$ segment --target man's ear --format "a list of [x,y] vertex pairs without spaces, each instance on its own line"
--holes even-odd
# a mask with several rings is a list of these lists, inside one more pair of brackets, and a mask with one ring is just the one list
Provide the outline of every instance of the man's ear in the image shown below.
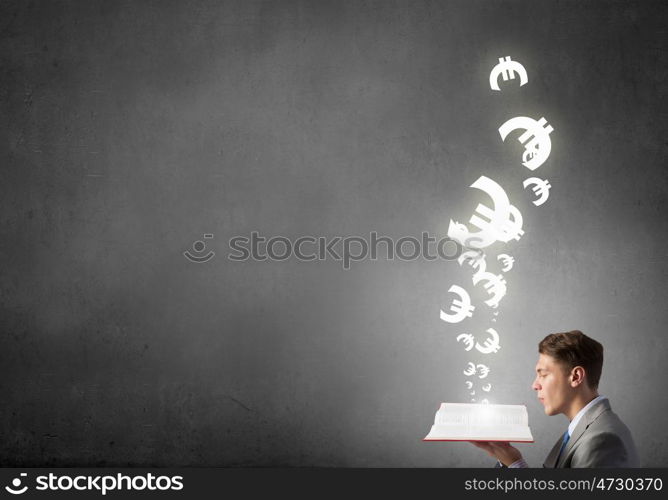
[[570,382],[571,387],[575,388],[579,386],[584,382],[586,375],[585,369],[581,366],[575,366],[571,371],[569,376]]

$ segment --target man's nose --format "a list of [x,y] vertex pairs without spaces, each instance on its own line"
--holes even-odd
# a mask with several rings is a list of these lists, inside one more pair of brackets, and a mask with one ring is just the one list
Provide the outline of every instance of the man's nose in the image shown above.
[[532,389],[538,391],[536,390],[540,390],[540,386],[537,381],[538,380],[534,380],[532,385]]

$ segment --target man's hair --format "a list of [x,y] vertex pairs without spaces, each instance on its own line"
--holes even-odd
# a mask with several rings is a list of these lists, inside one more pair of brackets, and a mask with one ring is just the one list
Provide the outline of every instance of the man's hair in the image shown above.
[[577,329],[569,332],[555,333],[548,335],[539,343],[538,348],[539,353],[551,356],[561,364],[568,372],[576,366],[581,366],[585,369],[587,381],[590,389],[597,389],[601,375],[603,362],[603,346],[597,341],[587,336]]

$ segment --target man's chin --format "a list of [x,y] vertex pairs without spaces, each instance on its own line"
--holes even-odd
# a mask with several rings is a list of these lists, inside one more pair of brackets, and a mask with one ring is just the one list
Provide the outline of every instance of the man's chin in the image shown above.
[[541,401],[541,403],[543,407],[544,413],[549,416],[550,414],[550,409],[548,405],[543,401]]

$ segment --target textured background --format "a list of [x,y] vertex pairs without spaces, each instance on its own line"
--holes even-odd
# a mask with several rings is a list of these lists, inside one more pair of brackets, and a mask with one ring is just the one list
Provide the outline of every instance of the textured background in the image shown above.
[[[568,423],[564,416],[546,417],[531,388],[538,341],[548,333],[579,328],[607,347],[601,390],[634,433],[643,465],[668,467],[667,380],[668,181],[666,177],[668,49],[666,2],[594,1],[303,2],[1,1],[0,6],[0,230],[0,465],[227,465],[447,467],[492,465],[493,460],[467,443],[422,443],[440,401],[468,401],[462,370],[470,359],[490,362],[491,402],[527,404],[536,444],[519,446],[530,463],[537,467]],[[516,258],[497,325],[503,348],[490,358],[465,352],[454,336],[490,325],[484,309],[460,330],[438,320],[451,283],[467,284],[471,273],[454,262],[366,260],[344,272],[340,262],[235,262],[228,259],[228,238],[257,231],[266,236],[336,235],[443,236],[450,218],[466,221],[483,195],[467,187],[481,174],[500,182],[524,216],[525,237],[503,249]],[[534,174],[549,179],[553,187],[548,203],[536,208],[520,183],[531,173],[520,164],[521,145],[501,142],[496,128],[515,115],[544,116],[553,125],[551,158]],[[489,90],[488,77],[498,58],[508,54],[525,65],[530,84],[505,83],[500,94]],[[204,265],[190,262],[181,254],[205,233],[215,234],[206,246],[217,255]]]

